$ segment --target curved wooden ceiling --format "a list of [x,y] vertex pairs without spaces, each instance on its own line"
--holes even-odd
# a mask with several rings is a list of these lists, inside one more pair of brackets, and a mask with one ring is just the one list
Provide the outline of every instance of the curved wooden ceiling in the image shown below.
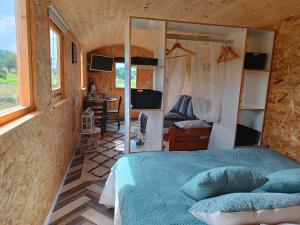
[[[70,26],[72,31],[85,47],[89,51],[104,46],[124,43],[124,26],[129,16],[135,16],[177,20],[190,21],[217,24],[253,27],[263,27],[269,25],[286,18],[300,14],[300,0],[202,0],[51,0]],[[136,40],[137,45],[146,41],[144,37]]]

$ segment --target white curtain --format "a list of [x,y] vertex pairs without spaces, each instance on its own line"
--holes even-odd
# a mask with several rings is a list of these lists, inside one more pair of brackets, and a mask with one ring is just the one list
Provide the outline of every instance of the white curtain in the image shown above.
[[[167,110],[170,110],[176,103],[180,95],[185,94],[190,95],[192,98],[193,109],[194,113],[199,119],[211,122],[219,122],[222,108],[222,98],[224,78],[224,63],[217,63],[217,60],[223,45],[218,43],[213,43],[194,41],[180,41],[183,47],[184,47],[195,52],[195,55],[191,55],[187,56],[168,59],[166,64],[167,88],[168,96],[167,101]],[[176,49],[170,57],[187,54],[183,51]],[[172,42],[168,42],[168,47],[172,46]]]
[[205,120],[211,122],[219,122],[221,116],[222,104],[222,97],[224,81],[224,63],[217,63],[218,57],[222,48],[221,44],[217,43],[189,42],[188,44],[189,48],[193,48],[196,54],[192,58],[191,75],[192,73],[192,101],[194,114],[200,119]]
[[[175,105],[179,98],[182,93],[183,93],[184,83],[187,71],[187,57],[174,57],[177,56],[181,55],[184,53],[181,51],[176,49],[172,54],[172,55],[168,57],[173,57],[171,58],[166,60],[166,78],[165,82],[167,94],[167,103],[166,112],[170,111],[171,108]],[[168,40],[168,44],[169,48],[172,47],[172,46],[174,42]]]

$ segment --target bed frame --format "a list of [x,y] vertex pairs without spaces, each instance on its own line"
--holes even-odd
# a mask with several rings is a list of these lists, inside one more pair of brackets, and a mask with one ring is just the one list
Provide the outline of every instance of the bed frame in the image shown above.
[[202,128],[180,129],[176,128],[172,127],[174,128],[169,128],[169,151],[179,151],[177,150],[184,151],[203,150],[207,149],[212,127],[206,128]]

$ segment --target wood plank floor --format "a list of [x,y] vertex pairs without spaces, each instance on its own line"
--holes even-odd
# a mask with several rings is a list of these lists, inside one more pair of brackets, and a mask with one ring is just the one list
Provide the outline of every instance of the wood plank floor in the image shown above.
[[78,149],[73,159],[65,180],[64,185],[51,215],[49,225],[113,225],[113,217],[114,213],[113,209],[108,209],[104,206],[98,203],[100,196],[111,168],[117,159],[123,155],[124,147],[123,137],[124,139],[123,127],[122,125],[120,131],[116,131],[116,124],[109,124],[105,135],[98,140],[83,140],[87,143],[89,148],[94,148],[95,152],[82,155]]

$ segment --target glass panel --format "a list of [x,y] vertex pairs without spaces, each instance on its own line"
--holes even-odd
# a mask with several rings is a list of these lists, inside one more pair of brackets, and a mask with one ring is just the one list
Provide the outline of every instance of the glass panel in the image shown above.
[[60,37],[58,33],[52,29],[50,29],[50,43],[51,61],[51,78],[52,90],[56,90],[61,88],[60,75]]
[[[125,64],[123,63],[116,63],[116,87],[119,88],[124,88],[125,86]],[[136,88],[137,70],[138,69],[134,66],[132,66],[131,69],[131,88]]]
[[15,106],[19,105],[18,79],[17,58],[17,41],[16,20],[14,0],[0,0],[0,56],[0,112],[1,112]]

